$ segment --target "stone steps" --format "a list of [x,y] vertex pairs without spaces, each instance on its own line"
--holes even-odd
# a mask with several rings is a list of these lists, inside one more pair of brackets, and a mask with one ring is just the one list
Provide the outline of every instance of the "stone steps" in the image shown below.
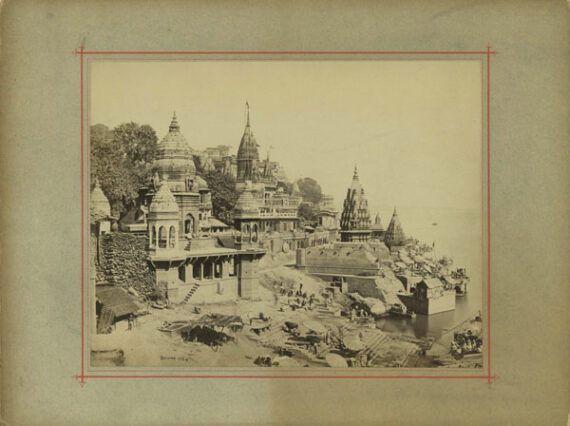
[[369,363],[373,363],[380,355],[380,353],[376,351],[379,349],[389,338],[388,336],[384,335],[385,336],[381,336],[381,338],[375,342],[373,346],[371,346],[367,354],[367,355],[371,354],[372,356],[373,357],[369,358]]
[[200,286],[200,284],[199,283],[195,283],[187,294],[182,302],[182,304],[187,304],[191,297],[193,296]]

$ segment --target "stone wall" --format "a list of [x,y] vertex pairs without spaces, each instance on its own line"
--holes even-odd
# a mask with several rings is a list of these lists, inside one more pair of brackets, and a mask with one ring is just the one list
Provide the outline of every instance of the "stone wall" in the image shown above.
[[110,284],[114,284],[126,288],[131,286],[142,295],[148,295],[155,289],[156,277],[155,272],[148,260],[148,254],[146,250],[148,242],[147,235],[137,235],[129,233],[116,232],[101,236],[101,257],[97,269],[98,281],[104,280]]
[[430,315],[448,311],[455,309],[455,294],[454,290],[449,292],[445,292],[441,297],[432,299],[419,299],[414,295],[399,295],[400,300],[405,304],[407,309],[420,314]]

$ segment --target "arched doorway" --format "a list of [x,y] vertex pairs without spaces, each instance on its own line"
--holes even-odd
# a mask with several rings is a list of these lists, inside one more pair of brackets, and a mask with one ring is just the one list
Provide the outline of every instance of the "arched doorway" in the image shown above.
[[174,226],[171,226],[169,230],[169,248],[176,248],[176,230]]
[[167,246],[167,231],[165,227],[163,226],[162,225],[159,229],[159,245],[158,243],[159,248],[166,248]]
[[187,214],[184,223],[184,233],[187,234],[193,234],[194,232],[195,224],[195,220],[192,214]]

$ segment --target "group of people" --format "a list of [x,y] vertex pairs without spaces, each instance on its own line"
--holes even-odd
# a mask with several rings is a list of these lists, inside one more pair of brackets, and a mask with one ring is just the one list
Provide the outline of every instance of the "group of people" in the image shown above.
[[454,357],[459,358],[466,354],[473,353],[482,353],[482,339],[474,335],[470,329],[465,333],[454,333],[454,338],[451,344],[451,353]]
[[[300,282],[298,290],[288,289],[283,285],[283,281],[280,284],[280,295],[289,297],[288,304],[292,306],[295,305],[299,307],[307,307],[311,308],[316,299],[315,293],[308,295],[307,291],[303,292],[303,284]],[[293,301],[290,299],[294,298]]]
[[365,309],[361,308],[360,309],[353,307],[350,312],[350,317],[353,321],[358,317],[364,318],[369,316],[367,311]]

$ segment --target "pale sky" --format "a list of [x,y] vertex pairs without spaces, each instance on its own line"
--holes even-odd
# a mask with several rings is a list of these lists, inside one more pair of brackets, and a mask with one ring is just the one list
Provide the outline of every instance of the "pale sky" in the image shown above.
[[480,209],[482,200],[482,79],[480,62],[452,60],[428,61],[419,60],[317,61],[107,61],[95,60],[90,63],[89,124],[102,123],[110,127],[129,121],[152,125],[160,140],[166,135],[174,109],[183,134],[191,147],[199,150],[220,144],[229,145],[236,154],[245,125],[244,104],[247,99],[251,110],[251,125],[263,159],[271,146],[271,159],[280,162],[290,179],[309,176],[317,180],[325,193],[333,195],[337,206],[341,206],[356,163],[373,215],[376,210],[386,211],[396,205],[399,209],[428,207]]

